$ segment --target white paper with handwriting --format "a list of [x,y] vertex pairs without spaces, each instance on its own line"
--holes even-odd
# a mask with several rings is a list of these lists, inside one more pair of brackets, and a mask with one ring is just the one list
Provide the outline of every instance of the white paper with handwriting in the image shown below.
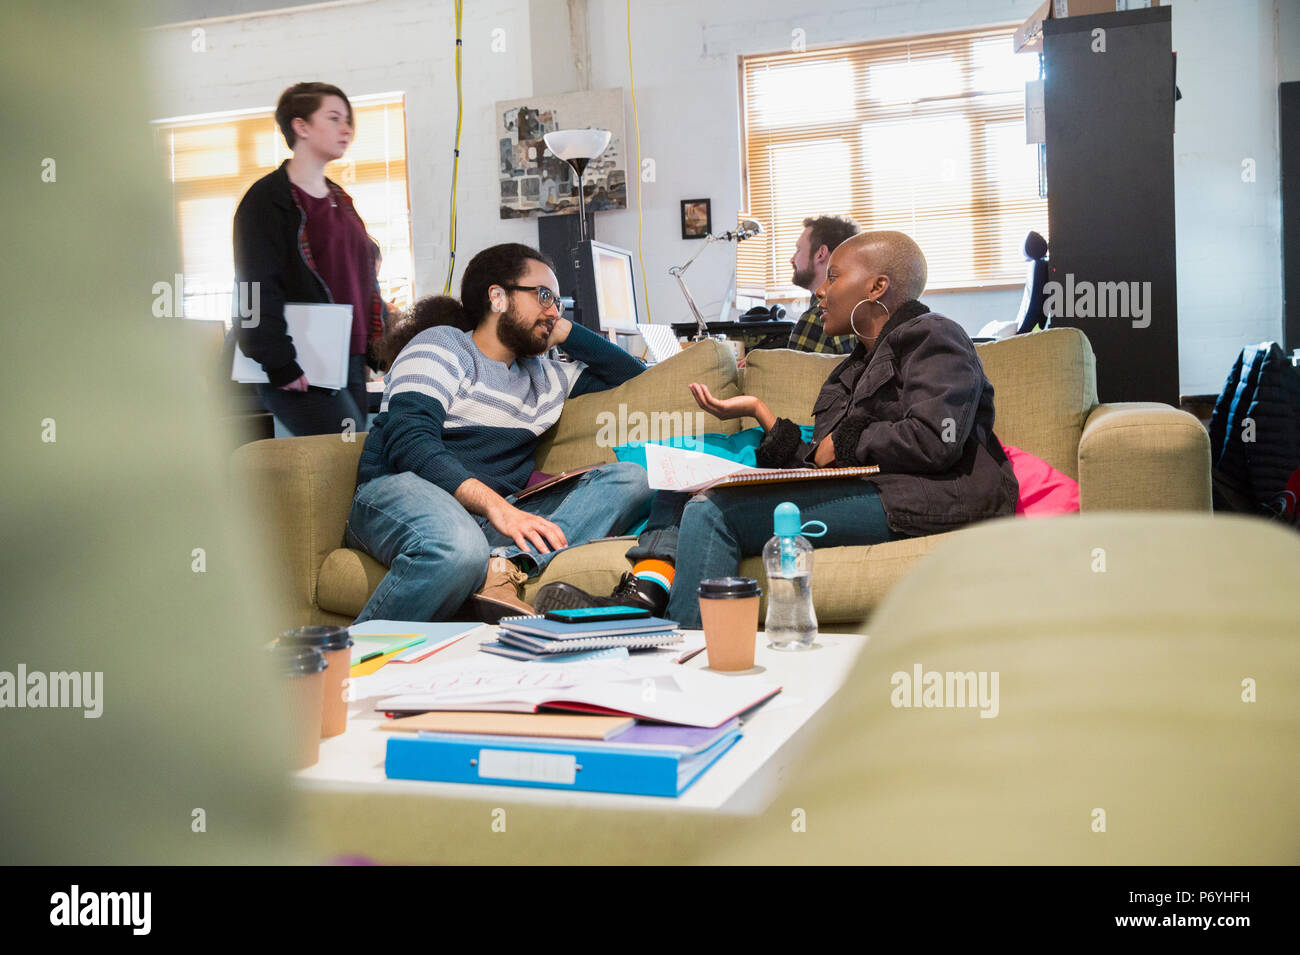
[[653,489],[686,492],[697,491],[721,478],[734,474],[763,470],[701,452],[655,444],[644,445],[649,486]]

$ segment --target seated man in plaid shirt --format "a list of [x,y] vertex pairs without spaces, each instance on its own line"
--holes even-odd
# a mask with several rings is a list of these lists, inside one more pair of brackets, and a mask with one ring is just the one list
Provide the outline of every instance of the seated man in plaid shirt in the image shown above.
[[[833,215],[804,219],[804,228],[790,262],[794,271],[792,283],[810,291],[820,288],[826,278],[827,264],[833,251],[845,240],[859,232],[858,226],[850,219]],[[823,329],[822,309],[815,293],[807,309],[792,330],[787,347],[797,351],[848,354],[856,344],[853,335],[826,336]]]

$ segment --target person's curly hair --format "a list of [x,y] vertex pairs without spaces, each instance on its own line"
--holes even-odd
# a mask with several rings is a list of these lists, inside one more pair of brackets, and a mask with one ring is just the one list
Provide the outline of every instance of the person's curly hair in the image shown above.
[[553,263],[546,255],[531,247],[517,243],[504,243],[482,250],[471,259],[466,268],[461,287],[461,300],[445,295],[430,296],[417,301],[413,307],[391,322],[374,351],[380,370],[386,372],[401,351],[419,332],[431,327],[449,325],[471,334],[490,312],[490,288],[494,285],[508,285],[517,281],[527,269],[529,261],[537,261],[553,269]]
[[386,372],[392,365],[398,355],[414,336],[427,328],[450,325],[466,332],[472,332],[477,323],[470,320],[460,302],[452,296],[439,295],[424,297],[391,321],[376,349],[376,357],[380,371]]

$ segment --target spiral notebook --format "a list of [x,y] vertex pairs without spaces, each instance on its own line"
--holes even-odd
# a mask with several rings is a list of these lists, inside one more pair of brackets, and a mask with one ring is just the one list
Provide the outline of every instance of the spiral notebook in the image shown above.
[[626,636],[637,634],[660,634],[677,629],[678,625],[675,621],[653,616],[649,616],[619,620],[606,620],[590,622],[564,622],[549,620],[543,614],[501,617],[499,624],[501,629],[512,634],[534,636],[569,642],[579,639]]
[[652,489],[685,492],[696,492],[717,487],[776,482],[856,478],[879,474],[879,466],[788,469],[763,469],[747,466],[728,459],[687,449],[647,443],[645,447],[648,482]]
[[754,469],[735,473],[708,483],[702,487],[687,489],[696,491],[709,489],[717,487],[788,481],[839,479],[870,476],[880,472],[879,466],[861,466],[859,467],[792,469]]
[[684,638],[682,633],[676,630],[618,635],[603,635],[564,639],[556,639],[500,630],[496,644],[484,644],[480,648],[503,655],[502,650],[511,649],[529,654],[529,660],[535,655],[577,652],[622,647],[629,649],[645,649],[681,643]]

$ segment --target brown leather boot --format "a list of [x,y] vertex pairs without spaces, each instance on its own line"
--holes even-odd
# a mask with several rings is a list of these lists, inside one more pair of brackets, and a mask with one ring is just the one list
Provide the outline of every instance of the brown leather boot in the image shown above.
[[485,583],[473,597],[476,608],[484,622],[492,624],[498,623],[501,617],[513,615],[532,615],[535,610],[521,599],[522,587],[528,578],[526,574],[505,557],[493,556],[489,561]]

